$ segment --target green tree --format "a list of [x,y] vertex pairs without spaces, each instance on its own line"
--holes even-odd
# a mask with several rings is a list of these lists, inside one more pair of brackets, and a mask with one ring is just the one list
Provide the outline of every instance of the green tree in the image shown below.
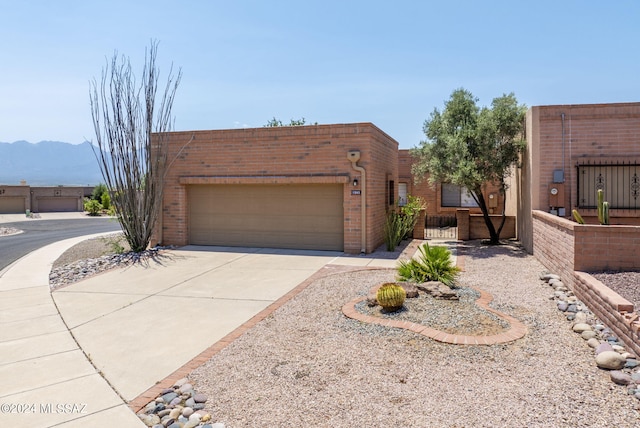
[[103,183],[99,183],[101,184],[96,185],[93,190],[91,195],[91,199],[101,202],[103,195],[103,194],[107,193],[108,195],[108,190],[107,186]]
[[[303,116],[302,118],[297,120],[293,119],[291,119],[289,124],[285,124],[280,120],[273,117],[273,119],[269,120],[266,125],[263,126],[266,127],[273,127],[294,126],[302,126],[306,124],[306,120]],[[315,122],[314,124],[315,126],[319,123]]]
[[151,46],[146,52],[141,81],[137,82],[129,59],[115,54],[103,70],[101,82],[92,81],[90,95],[91,110],[98,150],[94,149],[104,179],[112,197],[111,204],[115,209],[127,241],[133,252],[141,252],[147,248],[160,211],[163,193],[164,178],[167,166],[166,139],[173,122],[171,112],[175,94],[181,78],[180,70],[175,76],[170,69],[165,86],[158,88],[159,71],[156,65],[157,42],[151,42]]
[[513,93],[496,98],[492,102],[491,107],[478,107],[476,98],[468,91],[462,88],[453,91],[442,112],[436,108],[425,122],[423,130],[427,138],[418,148],[414,148],[412,152],[419,160],[413,167],[413,173],[417,180],[424,178],[428,173],[430,182],[446,182],[467,188],[482,211],[485,223],[490,235],[490,244],[498,244],[501,231],[505,223],[505,197],[502,204],[502,218],[499,228],[495,228],[489,216],[489,210],[482,191],[487,183],[497,183],[503,196],[508,186],[506,180],[514,167],[518,165],[521,154],[525,148],[524,129],[526,107],[518,103]]

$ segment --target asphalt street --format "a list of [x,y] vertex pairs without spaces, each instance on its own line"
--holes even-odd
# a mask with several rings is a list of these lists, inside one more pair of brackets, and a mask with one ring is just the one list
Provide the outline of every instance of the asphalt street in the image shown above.
[[0,236],[0,271],[18,259],[39,248],[54,242],[74,237],[91,234],[121,230],[120,224],[112,218],[88,218],[77,220],[78,219],[25,221],[1,224],[5,227],[11,227],[25,231],[24,233],[8,236]]

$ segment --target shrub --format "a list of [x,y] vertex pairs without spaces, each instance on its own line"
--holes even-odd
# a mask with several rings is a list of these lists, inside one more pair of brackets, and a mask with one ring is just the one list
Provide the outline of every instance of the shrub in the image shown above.
[[401,215],[405,216],[404,222],[405,234],[402,236],[406,237],[410,237],[417,222],[420,214],[420,211],[426,209],[426,202],[420,197],[416,197],[408,195],[406,204],[400,208]]
[[95,216],[99,215],[102,209],[102,205],[97,200],[91,199],[85,199],[84,206],[84,210],[88,212],[89,214],[90,215]]
[[106,192],[102,194],[100,202],[104,210],[109,210],[111,206],[111,200],[110,196],[108,192]]
[[386,246],[387,251],[394,251],[395,249],[403,239],[405,232],[405,227],[403,224],[403,216],[395,211],[390,211],[387,215],[384,228],[384,239]]
[[97,185],[96,185],[93,190],[91,195],[91,199],[95,200],[101,203],[102,201],[103,194],[108,194],[108,189],[106,185],[102,183],[101,183]]
[[397,269],[399,278],[406,281],[412,281],[420,283],[430,281],[438,281],[450,287],[454,287],[456,278],[459,273],[460,269],[454,265],[451,257],[451,253],[446,247],[440,246],[435,246],[431,247],[427,244],[419,247],[420,254],[419,257],[406,261],[401,261]]

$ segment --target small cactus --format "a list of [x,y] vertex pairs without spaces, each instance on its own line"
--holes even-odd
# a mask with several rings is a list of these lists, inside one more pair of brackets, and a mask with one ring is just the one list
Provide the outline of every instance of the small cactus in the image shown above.
[[601,225],[609,225],[609,203],[604,200],[604,192],[602,189],[598,189],[597,194],[597,201],[598,219]]
[[604,225],[609,225],[609,219],[610,221],[609,214],[609,203],[605,201],[602,205],[602,219],[601,224]]
[[572,214],[575,221],[580,224],[585,224],[584,220],[578,211],[574,209],[573,211],[572,209]]
[[395,283],[385,283],[377,290],[376,297],[378,304],[384,309],[388,311],[397,311],[403,306],[406,296],[405,290],[399,285]]

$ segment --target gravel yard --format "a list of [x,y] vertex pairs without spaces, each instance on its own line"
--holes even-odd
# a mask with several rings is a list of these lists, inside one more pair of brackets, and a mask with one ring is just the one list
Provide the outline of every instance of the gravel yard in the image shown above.
[[612,384],[607,372],[596,368],[592,351],[580,337],[571,331],[569,324],[550,301],[548,286],[541,283],[538,276],[544,269],[535,259],[514,246],[483,248],[470,244],[464,251],[467,256],[461,283],[486,290],[494,295],[493,307],[524,321],[530,332],[525,338],[509,344],[490,346],[459,346],[442,344],[406,331],[365,324],[345,318],[339,309],[345,302],[368,291],[374,285],[395,279],[393,270],[364,271],[333,275],[319,280],[192,373],[190,380],[198,390],[211,397],[206,408],[217,421],[225,423],[226,428],[258,426],[298,427],[387,427],[635,427],[639,425],[638,400],[626,394],[626,389]]
[[[538,278],[544,267],[516,246],[482,247],[472,242],[458,245],[465,258],[465,271],[461,274],[460,286],[481,288],[495,296],[491,306],[522,321],[530,331],[524,338],[508,344],[489,346],[459,346],[443,344],[408,331],[367,324],[346,318],[341,311],[341,306],[357,296],[366,296],[372,287],[395,279],[395,271],[383,269],[340,273],[317,280],[290,301],[213,357],[189,376],[189,380],[199,392],[209,396],[205,410],[228,428],[261,426],[288,427],[583,427],[640,427],[640,401],[627,394],[626,388],[612,384],[607,371],[596,368],[592,351],[578,334],[571,332],[570,324],[549,298],[551,290]],[[448,324],[456,324],[472,331],[479,315],[478,311],[457,309],[456,302],[445,302],[423,317],[445,329]],[[54,265],[60,271],[87,256],[104,257],[114,248],[108,239],[86,241],[69,250]],[[429,311],[431,303],[413,308]],[[183,340],[197,340],[197,336],[187,335]]]
[[619,294],[630,302],[634,304],[637,312],[640,313],[640,272],[634,271],[625,272],[607,271],[608,272],[596,273],[590,273],[593,276],[609,288]]

